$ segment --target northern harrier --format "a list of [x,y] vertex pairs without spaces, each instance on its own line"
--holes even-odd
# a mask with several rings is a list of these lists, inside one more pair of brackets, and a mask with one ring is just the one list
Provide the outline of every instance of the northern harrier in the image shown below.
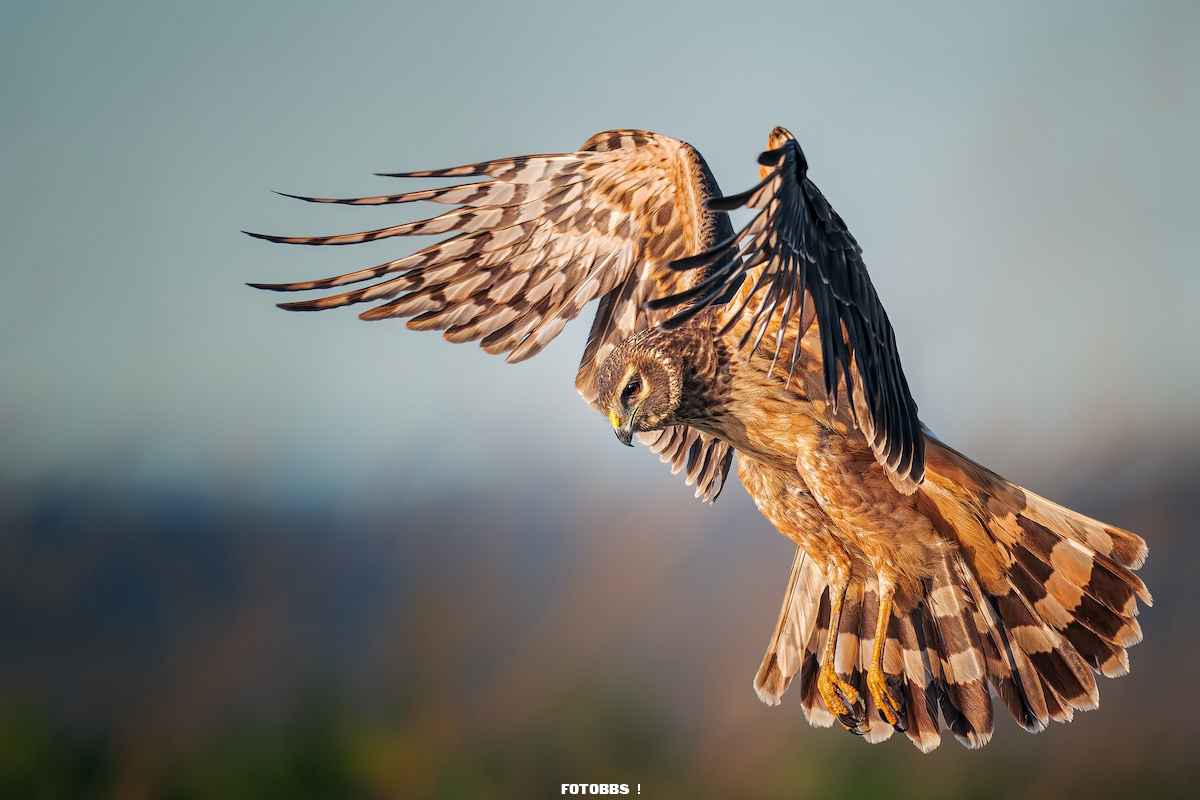
[[[781,612],[754,687],[763,701],[774,706],[797,674],[804,713],[813,725],[840,724],[874,742],[900,729],[924,752],[938,746],[943,726],[970,748],[985,745],[993,730],[992,690],[1024,728],[1034,732],[1098,704],[1095,672],[1112,678],[1128,671],[1126,648],[1140,640],[1136,599],[1150,603],[1149,592],[1133,572],[1146,558],[1146,544],[1136,535],[1092,520],[1018,488],[945,446],[923,428],[903,374],[890,323],[867,276],[858,245],[807,174],[807,161],[791,133],[776,127],[759,162],[761,183],[742,195],[723,199],[702,157],[686,143],[642,131],[610,131],[591,137],[578,152],[510,158],[451,169],[403,173],[395,177],[481,178],[458,186],[358,199],[299,198],[313,202],[380,205],[426,200],[458,206],[430,219],[357,234],[316,237],[253,236],[293,244],[340,245],[406,235],[454,233],[446,240],[390,263],[325,280],[254,286],[279,291],[315,290],[375,280],[365,288],[280,306],[290,310],[317,310],[379,300],[361,318],[410,317],[409,328],[442,330],[453,343],[480,340],[484,350],[518,361],[535,355],[592,299],[601,300],[575,383],[583,398],[607,414],[620,440],[629,445],[635,434],[697,486],[697,496],[715,501],[737,450],[740,479],[766,518],[799,546]],[[743,205],[762,211],[736,235],[726,212]]]

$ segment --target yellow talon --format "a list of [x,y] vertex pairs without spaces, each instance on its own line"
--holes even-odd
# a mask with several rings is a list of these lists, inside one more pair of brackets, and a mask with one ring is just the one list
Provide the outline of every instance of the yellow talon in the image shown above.
[[856,705],[860,699],[858,691],[851,685],[839,677],[831,666],[827,666],[820,669],[817,680],[817,688],[829,712],[840,718],[853,716],[852,706]]
[[901,706],[890,690],[886,676],[882,669],[872,665],[867,674],[867,686],[875,706],[890,725],[897,726],[900,722]]

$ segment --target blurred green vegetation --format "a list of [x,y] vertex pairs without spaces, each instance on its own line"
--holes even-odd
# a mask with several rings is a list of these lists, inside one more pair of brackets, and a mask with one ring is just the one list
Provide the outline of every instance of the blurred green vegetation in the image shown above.
[[53,723],[48,716],[26,709],[12,709],[0,715],[0,796],[9,800],[80,800],[111,797],[113,756],[102,740],[69,732]]
[[[132,774],[115,743],[75,733],[27,711],[10,711],[0,716],[0,796],[8,800],[95,800],[136,797],[169,800],[312,800],[394,798],[449,800],[554,797],[562,782],[605,781],[641,785],[641,796],[669,800],[751,797],[878,800],[985,800],[1047,796],[1046,776],[1075,770],[1075,764],[1051,764],[1049,758],[1000,749],[999,758],[966,753],[949,741],[934,756],[919,756],[900,738],[872,748],[836,729],[803,736],[769,762],[769,768],[734,790],[725,779],[712,780],[712,766],[691,761],[679,738],[649,705],[594,683],[559,692],[547,712],[516,735],[465,735],[454,718],[425,703],[371,714],[351,710],[328,696],[301,701],[301,711],[277,724],[247,723],[221,731],[207,741],[194,743],[144,774]],[[1194,796],[1194,776],[1164,773],[1145,764],[1108,776],[1103,785],[1087,789],[1091,798],[1182,798]]]
[[670,747],[670,732],[641,705],[597,686],[561,693],[547,713],[515,737],[487,736],[464,738],[455,720],[428,704],[371,716],[341,707],[330,697],[301,702],[302,710],[278,724],[249,723],[226,730],[173,756],[150,775],[131,778],[115,744],[82,734],[26,711],[10,711],[0,716],[0,796],[8,800],[72,800],[137,796],[179,800],[324,800],[328,798],[502,798],[558,795],[561,782],[597,781],[642,784],[644,793],[659,798],[716,797],[689,778],[682,754]]

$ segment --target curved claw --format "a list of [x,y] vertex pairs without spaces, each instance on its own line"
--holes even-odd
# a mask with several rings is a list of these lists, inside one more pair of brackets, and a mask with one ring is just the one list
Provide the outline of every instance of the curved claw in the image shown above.
[[861,735],[864,731],[861,727],[866,718],[866,706],[860,693],[855,687],[841,678],[832,667],[824,667],[818,673],[817,688],[829,712],[839,719],[845,728]]
[[899,702],[897,712],[899,718],[897,723],[892,724],[894,728],[902,733],[907,731],[908,727],[907,712],[907,699],[903,689],[903,680],[901,676],[889,676],[887,680],[889,692],[892,698],[898,698]]
[[867,709],[865,703],[861,698],[850,705],[850,713],[837,715],[838,722],[848,731],[857,736],[862,736],[869,732],[870,727],[867,716]]
[[904,698],[901,688],[901,682],[898,676],[887,676],[880,668],[873,666],[868,670],[866,678],[867,688],[876,707],[880,714],[887,723],[900,730],[906,728]]
[[[849,713],[844,715],[839,715],[839,720],[848,730],[857,735],[864,735],[870,727],[868,723],[867,714],[867,707],[863,698],[859,696],[852,701],[848,703],[849,709]],[[846,724],[846,720],[853,722],[852,726]]]
[[857,718],[847,715],[838,715],[837,718],[839,722],[846,730],[855,735],[860,736],[864,736],[869,730],[862,727],[863,718]]

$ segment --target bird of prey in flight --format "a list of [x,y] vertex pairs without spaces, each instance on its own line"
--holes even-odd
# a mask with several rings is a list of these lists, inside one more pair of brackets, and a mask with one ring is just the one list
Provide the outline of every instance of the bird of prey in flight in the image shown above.
[[[538,354],[591,299],[600,301],[575,383],[584,399],[606,414],[623,444],[637,436],[711,502],[717,499],[737,451],[739,478],[765,517],[798,546],[781,611],[753,687],[764,702],[775,706],[796,676],[801,705],[814,726],[841,725],[874,743],[902,730],[922,752],[938,747],[942,728],[975,749],[993,734],[993,693],[1023,728],[1035,732],[1098,704],[1096,674],[1116,677],[1129,671],[1126,649],[1140,640],[1137,601],[1152,602],[1136,571],[1148,553],[1138,535],[1095,521],[1017,487],[944,445],[923,427],[902,370],[892,328],[847,226],[808,177],[808,160],[790,132],[776,127],[759,159],[761,183],[742,194],[724,198],[699,152],[684,142],[643,131],[619,130],[595,134],[576,152],[508,158],[449,169],[402,173],[394,177],[475,179],[458,185],[360,199],[299,198],[318,203],[385,205],[423,200],[455,206],[432,218],[361,233],[313,237],[251,236],[292,244],[345,245],[397,236],[452,233],[451,237],[394,261],[328,279],[253,287],[286,292],[365,286],[280,306],[298,312],[374,302],[362,319],[409,318],[410,329],[441,330],[450,342],[480,341],[482,349],[516,362]],[[742,206],[759,212],[736,234],[726,212]]]

